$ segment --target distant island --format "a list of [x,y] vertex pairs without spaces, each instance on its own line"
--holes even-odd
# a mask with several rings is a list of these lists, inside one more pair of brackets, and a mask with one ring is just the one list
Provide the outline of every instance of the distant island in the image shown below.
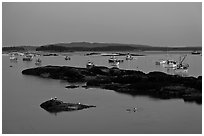
[[51,44],[39,46],[21,46],[3,47],[2,50],[4,52],[19,51],[23,52],[28,51],[36,51],[55,52],[66,52],[85,51],[201,51],[202,49],[202,47],[201,46],[191,47],[158,47],[147,45],[128,44],[112,43],[99,43],[81,42],[74,42],[70,43],[61,43]]

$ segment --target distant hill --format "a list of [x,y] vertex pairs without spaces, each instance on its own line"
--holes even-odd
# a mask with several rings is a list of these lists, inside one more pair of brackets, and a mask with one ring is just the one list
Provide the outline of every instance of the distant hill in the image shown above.
[[71,47],[86,47],[90,48],[95,47],[99,47],[114,46],[129,46],[138,47],[142,47],[147,46],[145,47],[150,47],[149,45],[145,45],[129,44],[113,43],[99,43],[83,42],[72,42],[70,43],[59,43],[53,44],[43,45],[46,46],[54,45],[56,46]]
[[49,45],[47,46],[43,46],[36,48],[36,51],[49,51],[64,52],[80,51],[128,51],[135,50],[135,47],[127,46],[112,46],[96,47],[68,47],[56,45]]
[[70,43],[60,43],[45,45],[39,47],[37,46],[28,46],[10,47],[3,47],[2,51],[41,51],[60,52],[64,52],[83,51],[193,51],[198,50],[198,51],[202,50],[202,47],[157,47],[146,45],[127,44],[109,43],[98,43],[80,42],[74,42]]

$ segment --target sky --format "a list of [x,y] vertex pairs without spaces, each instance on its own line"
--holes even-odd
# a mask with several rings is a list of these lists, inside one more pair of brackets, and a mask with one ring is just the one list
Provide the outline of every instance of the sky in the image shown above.
[[89,3],[91,2],[83,3],[80,2],[76,3],[66,2],[68,3],[30,3],[32,2],[24,3],[20,2],[8,3],[4,2],[2,5],[2,45],[5,46],[22,46],[21,45],[36,46],[44,45],[52,43],[59,43],[80,42],[84,41],[89,42],[118,43],[137,44],[141,44],[155,46],[163,46],[167,47],[172,46],[202,46],[202,2],[197,2],[193,3],[187,2],[178,3],[168,2],[160,3],[156,2],[152,3],[148,2],[142,3],[137,2],[129,3],[120,2],[114,3]]

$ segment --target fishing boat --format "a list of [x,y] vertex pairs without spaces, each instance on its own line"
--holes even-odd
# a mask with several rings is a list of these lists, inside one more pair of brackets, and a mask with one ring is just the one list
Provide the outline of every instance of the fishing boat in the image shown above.
[[88,62],[86,65],[86,68],[90,69],[91,68],[95,66],[93,62],[89,61]]
[[134,58],[128,53],[126,56],[126,60],[132,60]]
[[26,54],[25,56],[24,54],[23,61],[32,61],[33,57],[33,55],[31,54]]
[[183,62],[185,59],[187,55],[183,55],[185,56],[180,56],[179,60],[179,64],[177,66],[175,70],[180,71],[187,71],[189,67],[189,64],[183,64]]
[[38,58],[39,59],[36,59],[35,65],[41,65],[42,61]]

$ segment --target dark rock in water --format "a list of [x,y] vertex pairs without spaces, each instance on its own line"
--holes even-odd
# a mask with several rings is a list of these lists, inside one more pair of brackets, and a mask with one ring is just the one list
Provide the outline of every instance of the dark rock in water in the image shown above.
[[80,86],[78,85],[69,85],[64,88],[69,88],[67,89],[72,88],[78,88]]
[[[147,74],[140,71],[128,70],[124,70],[117,68],[109,68],[102,66],[95,66],[89,69],[85,68],[81,68],[65,66],[46,66],[44,67],[40,67],[23,70],[22,73],[28,75],[32,75],[49,78],[65,80],[69,82],[77,83],[78,82],[85,82],[86,84],[85,88],[96,87],[113,90],[120,93],[124,93],[132,95],[147,95],[153,97],[164,99],[177,98],[181,98],[185,100],[185,101],[194,102],[201,104],[202,102],[202,76],[197,77],[183,77],[176,75],[169,75],[165,73],[161,72],[151,72]],[[74,88],[78,86],[68,86],[68,88]]]
[[49,112],[53,113],[65,111],[73,111],[80,110],[93,107],[97,107],[95,106],[89,105],[85,105],[78,103],[79,104],[71,103],[65,103],[62,101],[54,99],[50,99],[52,100],[49,100],[45,102],[44,102],[39,106]]

